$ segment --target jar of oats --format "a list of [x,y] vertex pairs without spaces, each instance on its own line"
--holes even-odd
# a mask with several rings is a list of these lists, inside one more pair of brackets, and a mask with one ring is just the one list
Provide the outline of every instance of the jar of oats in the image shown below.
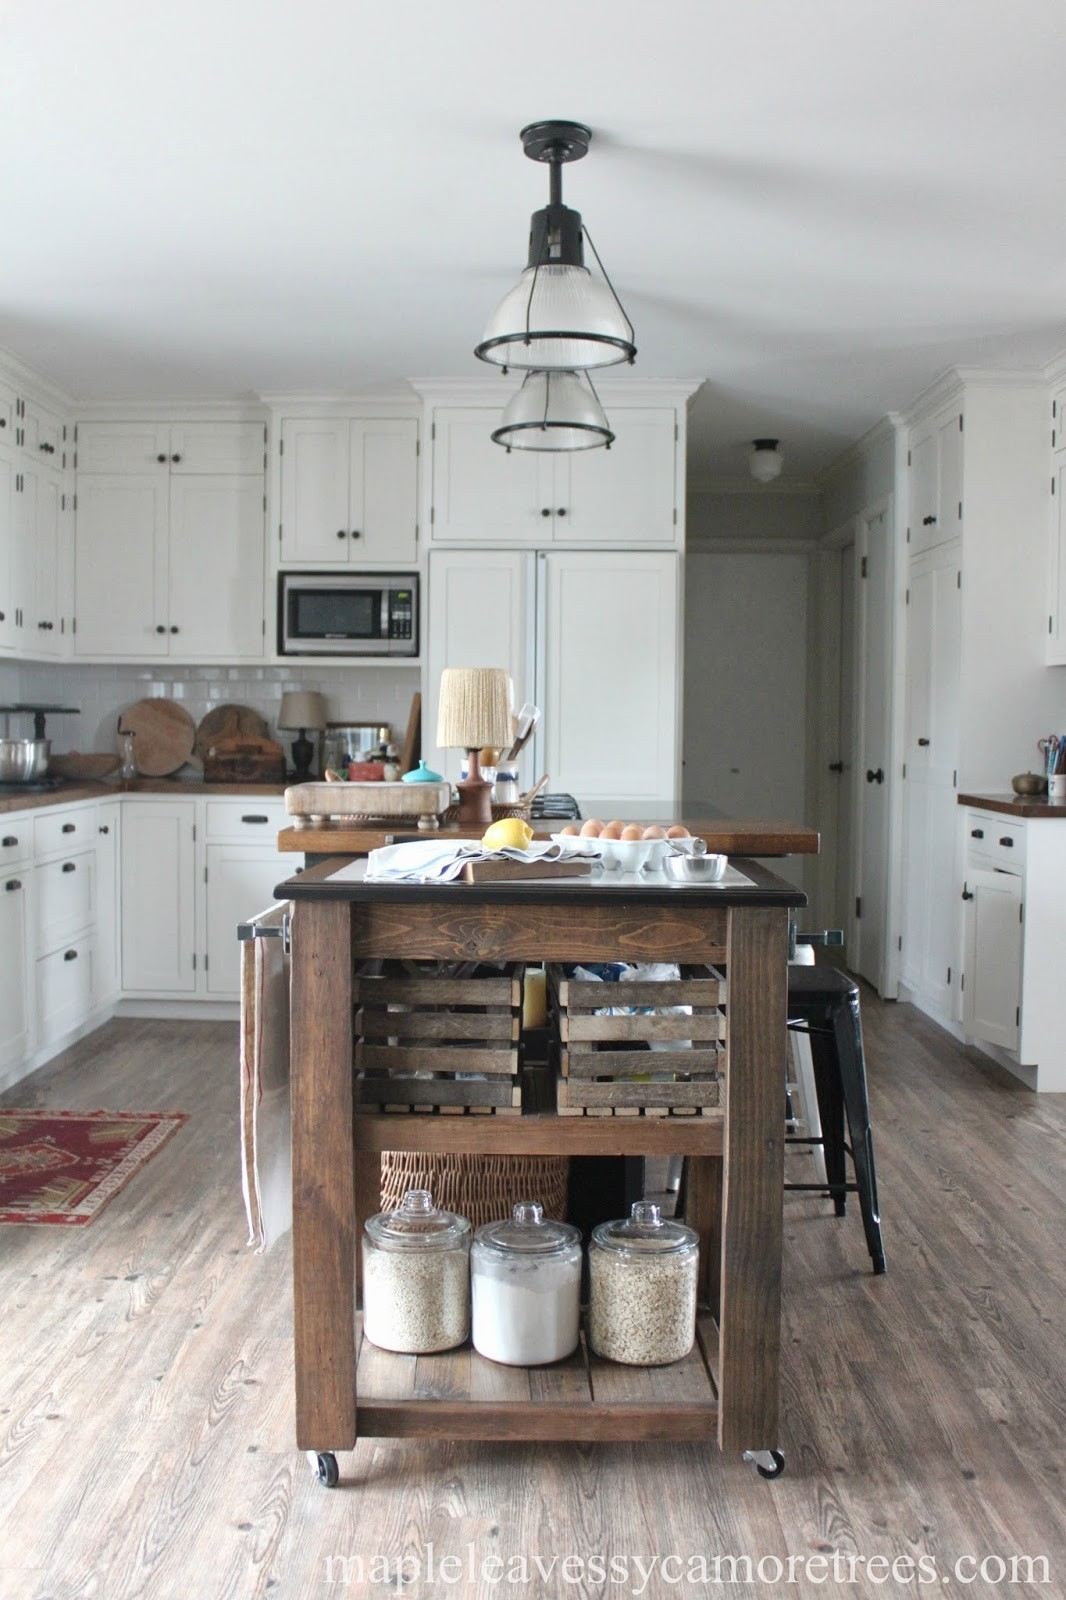
[[594,1353],[608,1360],[633,1365],[662,1365],[682,1359],[693,1347],[695,1332],[698,1253],[698,1235],[686,1225],[662,1218],[657,1204],[636,1202],[628,1219],[601,1223],[593,1229],[589,1252],[590,1285],[589,1340]]
[[434,1207],[428,1190],[410,1189],[396,1211],[374,1215],[366,1221],[363,1242],[363,1322],[365,1337],[380,1348],[403,1353],[429,1353],[458,1346],[469,1336],[470,1323],[469,1255],[471,1231],[468,1219]]

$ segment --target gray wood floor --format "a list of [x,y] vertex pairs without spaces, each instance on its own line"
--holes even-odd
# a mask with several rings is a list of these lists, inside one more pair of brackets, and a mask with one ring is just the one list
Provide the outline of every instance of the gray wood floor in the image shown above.
[[[858,1214],[839,1221],[819,1199],[786,1198],[785,1477],[767,1484],[739,1462],[697,1447],[433,1445],[367,1441],[341,1458],[342,1488],[322,1491],[293,1447],[289,1249],[257,1257],[248,1251],[238,1180],[236,1029],[213,1023],[112,1022],[2,1098],[7,1105],[188,1111],[192,1120],[88,1229],[0,1227],[0,1594],[7,1600],[172,1600],[367,1594],[649,1594],[915,1595],[932,1564],[874,1582],[863,1574],[869,1558],[934,1563],[939,1583],[961,1557],[967,1594],[1066,1594],[1066,1517],[1061,1459],[1066,1423],[1063,1244],[1066,1239],[1066,1097],[1035,1097],[907,1007],[864,996],[864,1016],[890,1274],[871,1277]],[[763,1559],[763,1581],[701,1586],[693,1557]],[[1017,1556],[1047,1557],[1051,1584],[995,1584]],[[431,1543],[435,1578],[413,1578]],[[650,1576],[649,1564],[673,1553],[683,1559]],[[796,1582],[772,1581],[791,1555]],[[596,1557],[621,1564],[597,1582]]]

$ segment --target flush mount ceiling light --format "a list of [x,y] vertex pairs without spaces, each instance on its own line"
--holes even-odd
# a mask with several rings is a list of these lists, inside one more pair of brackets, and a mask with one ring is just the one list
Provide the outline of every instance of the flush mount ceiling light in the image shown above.
[[[520,133],[526,157],[550,165],[550,204],[532,215],[528,264],[519,281],[497,306],[474,353],[480,358],[500,366],[571,372],[635,360],[634,329],[616,294],[579,213],[562,203],[562,165],[586,156],[592,132],[583,125],[566,121],[546,121],[528,125]],[[603,279],[594,278],[584,264],[584,244],[587,240]]]
[[542,451],[573,451],[611,445],[614,437],[589,375],[578,371],[530,371],[506,408],[499,427],[492,433],[493,441],[508,448]]
[[784,458],[777,439],[757,439],[752,442],[749,452],[749,469],[753,478],[762,483],[768,483],[776,479],[782,471]]

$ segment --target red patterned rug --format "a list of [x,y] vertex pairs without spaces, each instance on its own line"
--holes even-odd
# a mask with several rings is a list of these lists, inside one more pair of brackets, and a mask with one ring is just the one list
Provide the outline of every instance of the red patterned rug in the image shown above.
[[187,1120],[185,1113],[152,1114],[102,1111],[0,1110],[0,1223],[88,1224]]

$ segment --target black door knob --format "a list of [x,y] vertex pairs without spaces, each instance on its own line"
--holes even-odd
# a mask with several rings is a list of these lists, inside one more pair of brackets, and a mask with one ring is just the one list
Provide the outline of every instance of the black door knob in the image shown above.
[[971,892],[964,888],[961,898],[965,901],[973,900],[974,896],[973,892]]
[[884,771],[879,767],[876,771],[871,769],[866,770],[866,779],[867,783],[875,783],[882,784],[884,780]]

